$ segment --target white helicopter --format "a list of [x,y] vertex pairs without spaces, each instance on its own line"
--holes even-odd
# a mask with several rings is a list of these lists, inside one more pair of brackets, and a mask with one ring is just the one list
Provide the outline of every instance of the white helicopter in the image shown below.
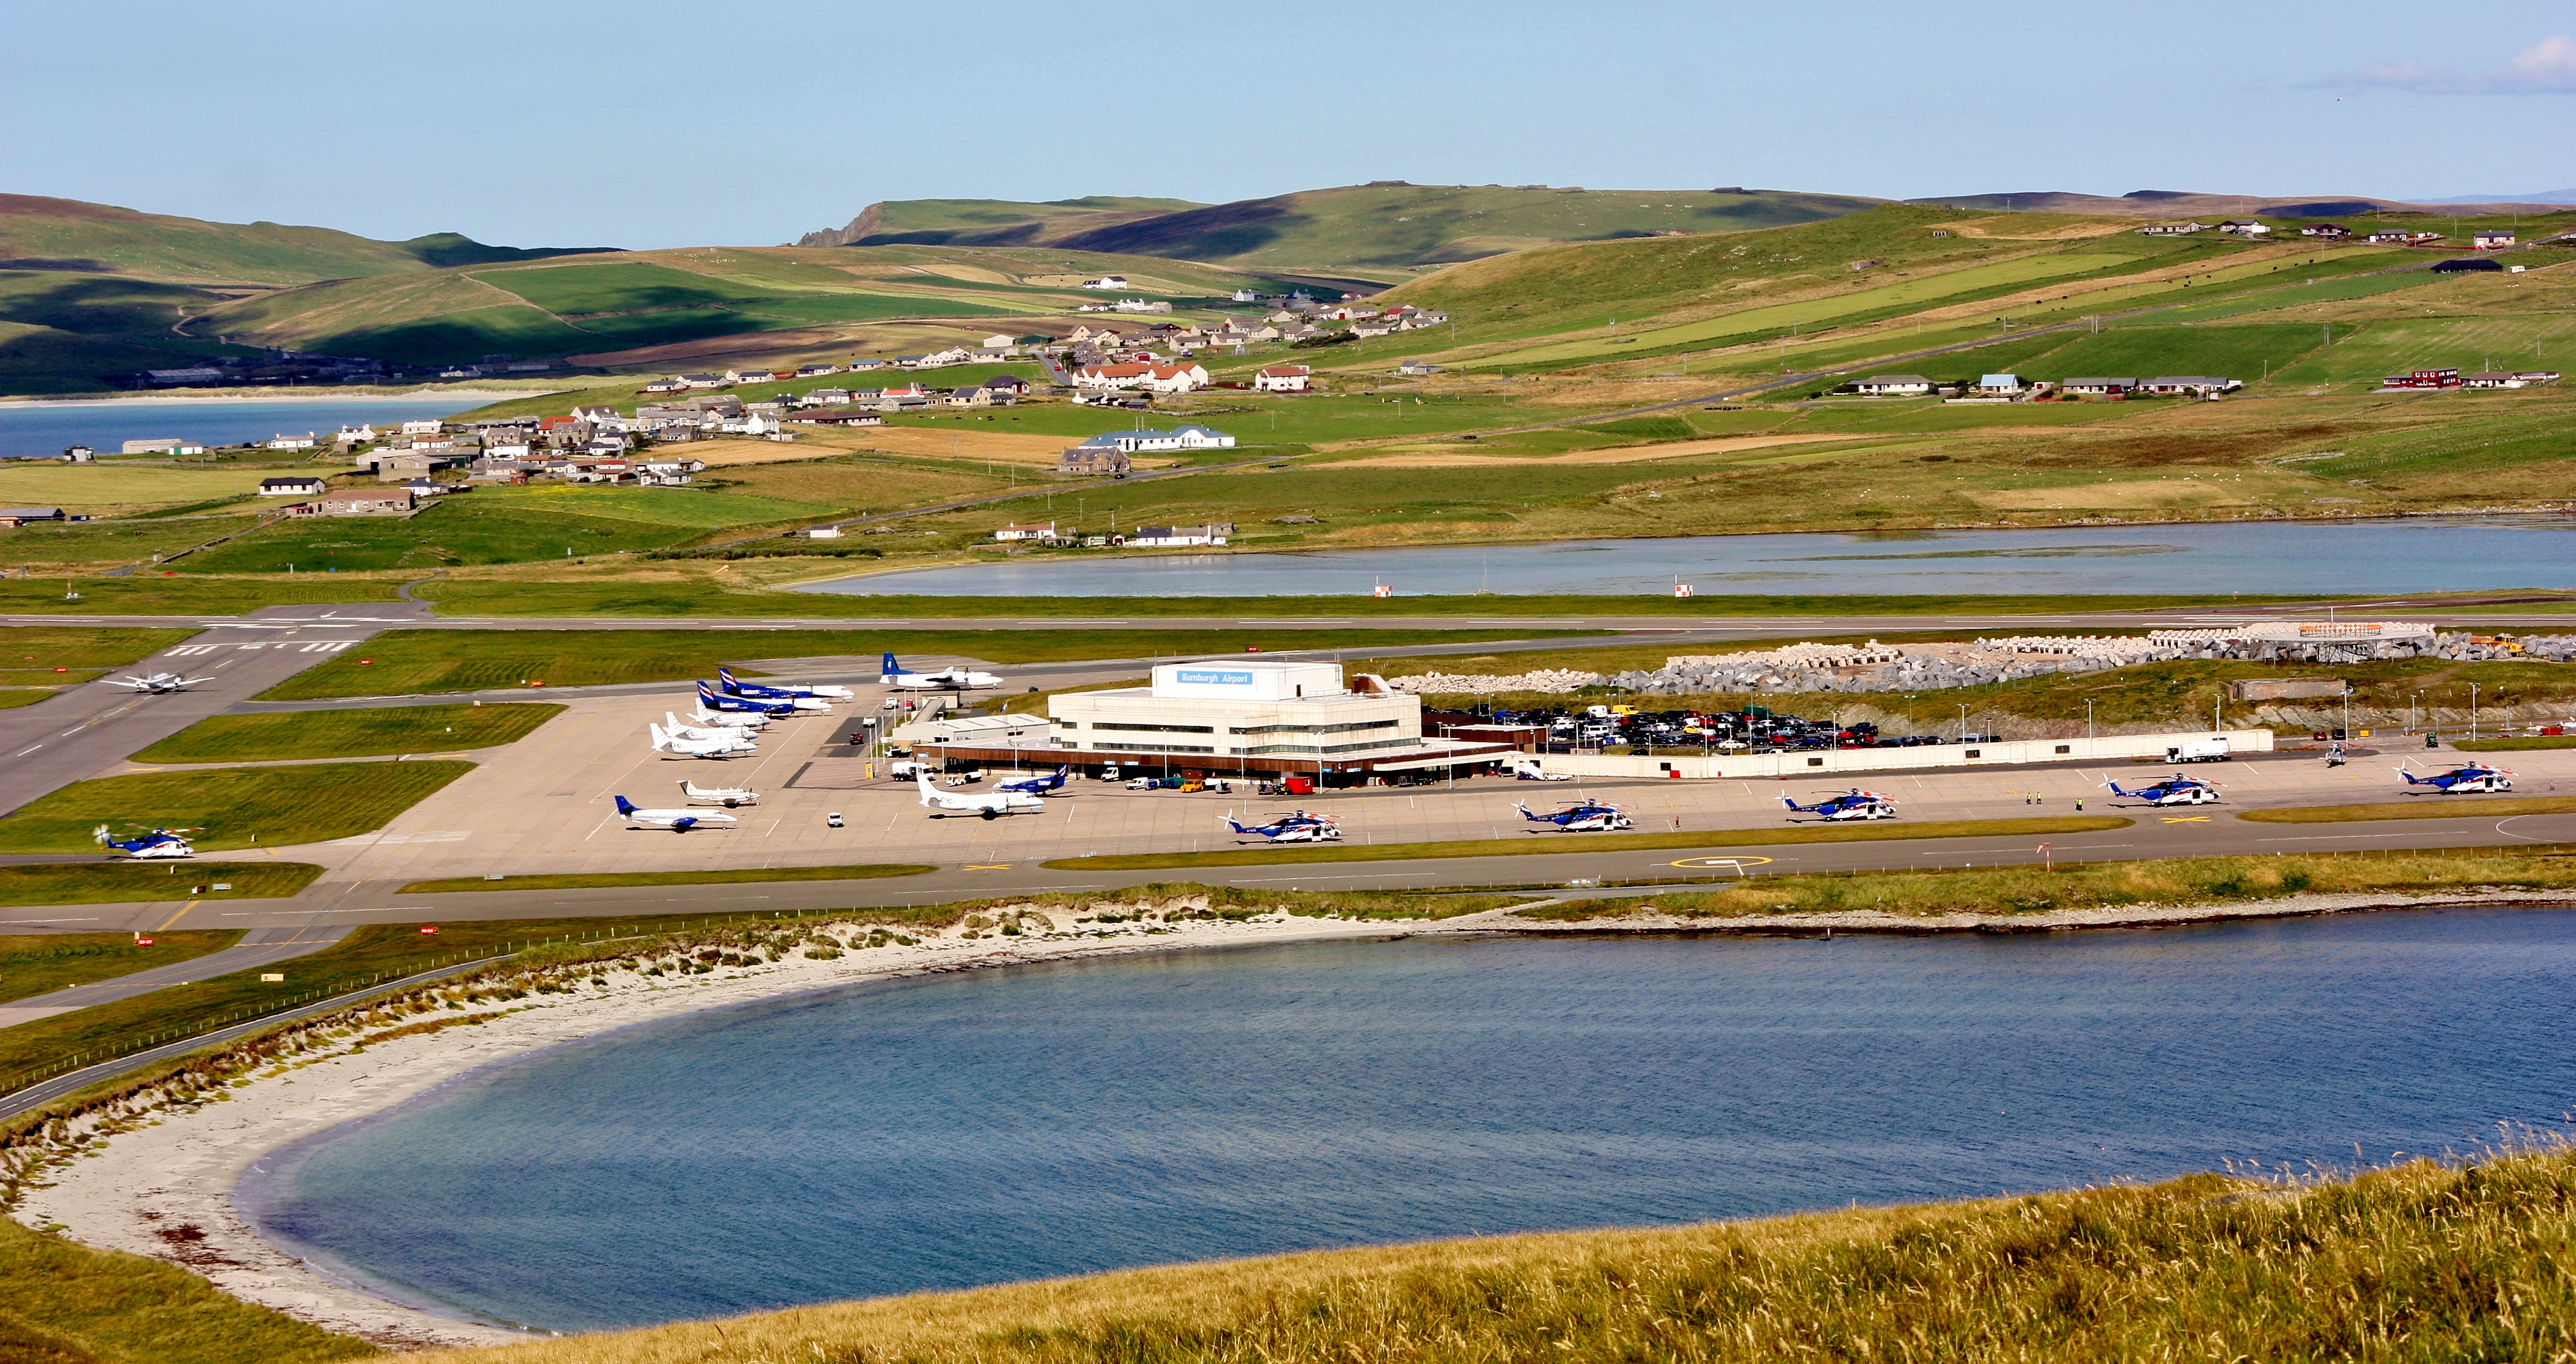
[[1038,795],[1020,791],[998,790],[976,794],[947,794],[934,789],[927,772],[915,772],[923,806],[936,806],[933,819],[950,814],[972,814],[988,821],[1006,814],[1042,812],[1046,806]]
[[217,680],[209,676],[192,678],[173,673],[157,672],[102,680],[109,685],[125,686],[141,694],[159,695],[182,691],[192,686]]
[[645,809],[637,807],[623,795],[614,797],[618,813],[627,820],[628,826],[667,829],[675,833],[684,832],[701,825],[733,825],[739,822],[734,816],[717,812],[689,809]]
[[760,799],[758,792],[745,788],[701,788],[691,780],[684,779],[679,782],[686,802],[693,805],[712,804],[730,808],[758,804]]
[[720,760],[757,753],[756,746],[747,736],[698,740],[684,738],[666,731],[660,725],[648,723],[654,751],[680,757]]

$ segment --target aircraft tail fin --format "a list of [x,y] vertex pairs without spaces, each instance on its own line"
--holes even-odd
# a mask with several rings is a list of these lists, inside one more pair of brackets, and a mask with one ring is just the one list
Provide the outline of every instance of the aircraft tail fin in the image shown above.
[[902,671],[894,653],[885,650],[881,658],[881,683],[889,683]]
[[1785,807],[1794,812],[1802,809],[1792,797],[1783,795],[1779,798]]
[[916,781],[921,796],[920,803],[926,806],[933,803],[935,795],[929,776],[926,772],[917,769],[915,773]]
[[621,816],[632,816],[637,808],[628,799],[621,795],[616,795],[614,799],[617,810]]

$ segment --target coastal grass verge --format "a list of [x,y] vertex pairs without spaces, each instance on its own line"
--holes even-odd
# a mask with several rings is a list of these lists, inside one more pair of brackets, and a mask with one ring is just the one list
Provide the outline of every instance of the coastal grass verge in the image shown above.
[[[298,894],[324,870],[318,865],[299,862],[189,863],[113,861],[0,866],[0,905],[31,906],[152,902],[201,898],[282,898]],[[21,941],[61,941],[51,936],[29,940],[0,936],[0,945]],[[5,983],[0,983],[0,998],[8,997]],[[0,961],[6,961],[5,947],[0,947]],[[123,942],[126,935],[110,935]]]
[[2505,797],[2469,796],[2458,798],[2431,795],[2413,800],[2343,805],[2272,808],[2238,811],[2235,818],[2254,823],[2296,824],[2466,817],[2506,817],[2576,812],[2576,797]]
[[893,1297],[455,1352],[452,1364],[631,1364],[679,1358],[906,1360],[932,1364],[1184,1364],[1236,1360],[1502,1359],[1764,1361],[1797,1358],[2121,1359],[2554,1358],[2576,1341],[2576,1280],[2560,1270],[2576,1247],[2576,1153],[2546,1135],[2478,1151],[2473,1158],[2267,1177],[2205,1173],[2160,1183],[1674,1227],[1505,1236],[1119,1271],[1075,1279]]
[[[968,657],[999,665],[1242,652],[1252,645],[1268,651],[1478,642],[1534,636],[1532,631],[1509,627],[1483,630],[1335,629],[1139,630],[1116,628],[957,630],[785,630],[751,633],[697,629],[574,631],[392,630],[274,686],[262,700],[301,700],[545,686],[604,685],[712,679],[723,664],[747,676],[762,675],[742,665],[745,659],[854,658],[873,676],[879,654]],[[1538,633],[1573,637],[1588,632],[1565,630]]]
[[234,1298],[183,1266],[204,1231],[185,1223],[157,1229],[179,1263],[86,1247],[0,1217],[0,1359],[27,1364],[316,1364],[379,1354],[375,1346]]
[[553,703],[517,703],[498,705],[452,705],[211,716],[132,755],[136,763],[205,763],[348,758],[479,749],[516,742],[567,708]]
[[2576,748],[2576,736],[2524,736],[2492,739],[2454,741],[2451,746],[2456,750],[2470,752],[2484,752],[2546,750]]
[[925,874],[937,870],[936,865],[905,863],[617,873],[575,873],[512,875],[500,880],[481,877],[438,878],[407,883],[396,893],[405,895],[516,890],[535,890],[882,879]]
[[430,760],[194,770],[127,774],[72,783],[0,818],[0,853],[59,853],[96,851],[91,832],[102,823],[117,833],[148,826],[193,829],[192,843],[202,850],[236,850],[316,842],[368,833],[474,768],[470,762]]
[[154,934],[151,946],[142,945],[134,934],[120,933],[0,935],[0,1002],[28,998],[70,986],[93,983],[145,969],[182,962],[232,946],[242,936],[238,930],[199,930]]
[[1047,860],[1040,865],[1049,870],[1105,871],[1270,864],[1343,863],[1669,849],[1686,849],[2077,833],[2129,827],[2134,821],[2114,816],[2067,816],[2061,817],[1951,821],[1916,824],[1843,823],[1726,830],[1589,835],[1555,834],[1525,841],[1492,838],[1409,843],[1268,845],[1209,851],[1082,856]]
[[1869,913],[1928,920],[1963,915],[2000,918],[2108,908],[2262,902],[2295,895],[2357,893],[2432,894],[2474,887],[2540,891],[2576,889],[2576,858],[2563,849],[2532,851],[2516,849],[2160,859],[2062,864],[2052,869],[2028,866],[1881,872],[1811,873],[1765,877],[1716,890],[1688,890],[1624,901],[1569,901],[1523,908],[1515,916],[1550,922],[1591,922],[1654,913],[1698,919]]

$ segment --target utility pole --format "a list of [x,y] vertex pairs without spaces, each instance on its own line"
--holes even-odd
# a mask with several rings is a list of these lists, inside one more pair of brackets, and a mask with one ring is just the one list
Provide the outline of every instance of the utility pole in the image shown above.
[[2472,741],[2478,740],[2479,735],[2478,727],[2479,717],[2479,707],[2478,702],[2479,684],[2471,682],[2470,687],[2472,694]]
[[2094,738],[2093,700],[2089,698],[2086,701],[2086,738],[2088,745],[2088,750]]

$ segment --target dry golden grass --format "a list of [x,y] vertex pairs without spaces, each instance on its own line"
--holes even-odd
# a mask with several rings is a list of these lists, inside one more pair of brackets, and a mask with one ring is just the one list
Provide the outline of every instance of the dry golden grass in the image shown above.
[[1948,229],[1961,237],[2018,241],[2073,240],[2112,236],[2140,225],[2145,220],[2131,219],[2082,218],[2069,221],[2056,221],[2059,215],[2002,214],[1994,217],[1947,224]]
[[2253,501],[2241,491],[2215,481],[2175,478],[2126,480],[2026,489],[1992,489],[1967,491],[1962,495],[1980,506],[2001,510],[2190,508],[2246,505]]
[[1074,437],[1016,433],[991,429],[981,422],[957,421],[947,426],[895,426],[865,429],[850,433],[847,440],[854,447],[907,455],[1006,462],[1023,466],[1054,467],[1062,450],[1078,442]]
[[2166,1183],[1910,1208],[1870,1209],[1671,1229],[1561,1233],[1298,1255],[812,1307],[704,1323],[440,1354],[453,1364],[637,1364],[904,1361],[938,1364],[1374,1364],[1378,1361],[2171,1360],[2564,1360],[2576,1338],[2576,1161],[2552,1138],[2499,1149],[2466,1166],[2419,1160],[2346,1178],[2194,1176]]

